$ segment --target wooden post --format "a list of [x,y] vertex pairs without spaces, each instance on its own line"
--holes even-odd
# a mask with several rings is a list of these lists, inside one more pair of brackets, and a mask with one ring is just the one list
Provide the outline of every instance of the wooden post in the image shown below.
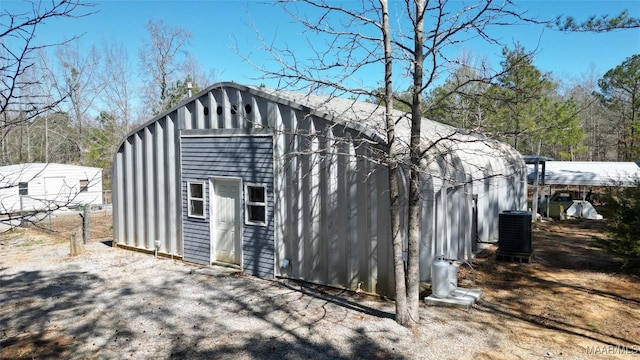
[[84,250],[83,233],[83,227],[80,227],[71,233],[70,238],[70,246],[71,250],[70,255],[73,256],[79,255],[83,253],[85,249]]

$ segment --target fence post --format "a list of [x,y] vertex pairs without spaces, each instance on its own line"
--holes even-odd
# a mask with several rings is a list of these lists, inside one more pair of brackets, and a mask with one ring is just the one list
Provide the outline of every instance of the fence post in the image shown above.
[[85,243],[86,245],[90,238],[90,219],[89,221],[90,213],[89,204],[85,204],[83,210],[83,216],[82,214],[83,222],[83,230],[82,228],[83,234],[82,234],[84,245]]
[[20,221],[20,227],[24,227],[25,225],[24,217],[23,202],[23,195],[20,194],[19,196],[20,204],[20,213],[19,217]]

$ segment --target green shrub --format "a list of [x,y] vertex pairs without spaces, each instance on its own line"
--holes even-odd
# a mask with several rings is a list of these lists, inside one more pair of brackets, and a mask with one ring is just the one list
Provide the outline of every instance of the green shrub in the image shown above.
[[613,253],[623,256],[624,268],[634,272],[640,270],[640,180],[636,180],[635,186],[631,187],[620,187],[610,188],[606,198],[607,207],[603,214],[607,220],[607,231],[610,236],[610,241],[607,242],[607,246]]

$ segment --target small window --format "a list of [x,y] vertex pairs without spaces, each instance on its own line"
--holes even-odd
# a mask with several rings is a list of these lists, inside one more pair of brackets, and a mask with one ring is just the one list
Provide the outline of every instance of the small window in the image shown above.
[[18,186],[19,190],[19,195],[28,195],[28,182],[19,182]]
[[204,182],[188,182],[187,184],[188,212],[188,216],[190,217],[205,218],[204,213],[205,204],[204,199]]
[[88,191],[89,181],[87,180],[80,180],[79,183],[80,188],[80,192],[86,192]]
[[245,189],[246,217],[246,223],[254,225],[266,225],[267,221],[267,206],[266,186],[258,184],[247,184]]

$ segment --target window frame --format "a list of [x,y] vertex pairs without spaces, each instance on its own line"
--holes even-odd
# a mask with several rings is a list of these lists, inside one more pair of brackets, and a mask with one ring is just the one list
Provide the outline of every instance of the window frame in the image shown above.
[[19,182],[18,185],[18,192],[19,196],[28,196],[29,194],[29,183],[27,182]]
[[[196,180],[190,180],[185,183],[187,183],[187,216],[191,218],[206,219],[206,197],[205,192],[206,190],[204,181]],[[196,197],[192,196],[191,191],[191,185],[200,185],[202,189],[202,197]],[[192,201],[198,201],[202,203],[202,214],[195,214],[192,210]]]
[[[244,215],[246,225],[267,226],[269,217],[268,210],[268,198],[267,185],[263,183],[244,183],[245,209],[245,217]],[[262,188],[264,195],[264,201],[261,202],[257,201],[250,201],[250,188]],[[251,212],[249,211],[250,207],[260,207],[264,208],[264,220],[254,220],[250,219]]]
[[[84,192],[88,192],[88,190],[90,183],[88,179],[82,179],[80,180],[79,181],[79,191],[80,193]],[[84,186],[83,184],[84,182]]]

